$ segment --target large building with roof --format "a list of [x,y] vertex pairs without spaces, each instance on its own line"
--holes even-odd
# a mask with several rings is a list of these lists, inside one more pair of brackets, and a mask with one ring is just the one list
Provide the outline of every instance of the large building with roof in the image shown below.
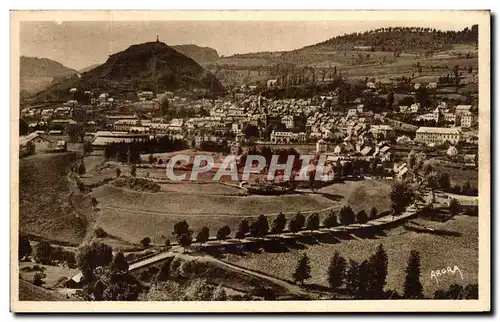
[[451,143],[451,144],[455,144],[459,142],[462,138],[462,134],[459,128],[452,128],[430,127],[420,127],[416,132],[415,142],[423,143],[428,144],[439,144],[443,143],[447,141]]

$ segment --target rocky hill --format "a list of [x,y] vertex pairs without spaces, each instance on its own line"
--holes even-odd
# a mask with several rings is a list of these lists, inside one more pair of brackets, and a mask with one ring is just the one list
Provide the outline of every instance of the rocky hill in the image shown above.
[[67,77],[75,74],[78,72],[56,61],[50,59],[33,57],[21,56],[20,59],[20,90],[23,95],[29,95],[41,91],[51,84],[56,78]]
[[207,71],[192,59],[161,42],[150,42],[131,46],[124,51],[111,55],[105,63],[87,72],[53,84],[45,90],[35,95],[32,99],[36,101],[58,101],[71,99],[70,89],[76,87],[79,91],[75,94],[77,98],[85,91],[90,90],[95,93],[106,92],[115,97],[125,97],[129,94],[142,90],[162,91],[189,90],[195,89],[208,92],[218,92],[223,91],[223,87],[215,76]]
[[215,61],[220,58],[219,54],[215,49],[208,47],[202,47],[192,44],[185,45],[177,45],[171,47],[179,52],[195,60],[200,64],[208,63]]

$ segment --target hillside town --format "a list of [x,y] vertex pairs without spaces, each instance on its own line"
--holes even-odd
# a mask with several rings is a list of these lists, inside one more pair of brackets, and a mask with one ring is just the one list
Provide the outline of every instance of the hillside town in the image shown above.
[[[448,32],[422,27],[389,27],[345,35],[292,51],[236,54],[226,58],[213,49],[194,45],[170,46],[159,37],[108,55],[106,62],[77,71],[54,62],[22,56],[27,81],[22,91],[19,113],[19,299],[71,300],[78,301],[217,301],[427,299],[478,299],[478,249],[480,136],[479,102],[478,25]],[[46,65],[57,71],[54,75],[39,77]],[[28,73],[35,64],[43,66]],[[444,280],[445,273],[455,277]]]

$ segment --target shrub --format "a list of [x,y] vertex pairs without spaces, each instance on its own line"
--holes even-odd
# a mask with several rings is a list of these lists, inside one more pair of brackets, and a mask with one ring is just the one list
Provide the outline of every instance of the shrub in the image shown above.
[[143,238],[140,242],[143,247],[146,248],[150,246],[151,240],[149,237],[144,237],[146,238]]
[[356,222],[360,224],[364,224],[368,221],[368,217],[365,211],[363,210],[360,210],[356,216]]
[[31,255],[32,251],[32,248],[30,243],[28,239],[24,238],[21,236],[19,236],[19,243],[18,256],[19,260],[23,259],[26,255],[27,256]]
[[231,230],[229,226],[222,226],[217,232],[217,238],[218,240],[222,240],[226,238],[230,235],[231,231]]
[[336,212],[331,211],[324,219],[323,223],[324,227],[329,228],[335,227],[339,225],[337,217],[338,216],[334,213]]
[[236,238],[241,239],[245,238],[246,235],[249,231],[249,224],[248,220],[244,219],[239,223],[237,232],[235,235]]
[[196,242],[200,243],[204,243],[208,241],[209,239],[209,228],[205,226],[204,227],[203,226],[197,235],[196,238]]
[[36,273],[33,278],[33,284],[37,286],[41,286],[44,284],[43,277],[44,279],[44,275],[41,273]]
[[40,263],[45,264],[50,264],[51,259],[51,255],[53,248],[48,242],[42,241],[38,243],[36,247],[36,251],[35,260]]
[[313,214],[309,215],[306,221],[306,229],[313,231],[313,230],[317,230],[319,227],[320,221],[319,214],[317,213],[311,213]]

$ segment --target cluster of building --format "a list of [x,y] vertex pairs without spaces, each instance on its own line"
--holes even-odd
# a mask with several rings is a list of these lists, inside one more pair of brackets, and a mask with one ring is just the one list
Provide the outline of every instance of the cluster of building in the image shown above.
[[419,121],[422,120],[429,121],[433,121],[437,124],[445,123],[454,125],[458,127],[465,128],[470,128],[476,125],[476,119],[475,115],[471,112],[472,105],[457,105],[454,112],[451,112],[451,109],[447,107],[446,103],[442,102],[439,106],[437,106],[433,112],[429,113],[422,114],[415,116],[415,120]]
[[[153,136],[168,136],[197,144],[205,140],[239,142],[246,136],[242,134],[250,125],[254,127],[252,134],[258,140],[276,144],[310,143],[316,142],[320,145],[317,150],[323,150],[323,142],[336,144],[335,150],[357,153],[364,156],[377,155],[386,158],[386,150],[377,149],[377,144],[384,141],[413,142],[408,136],[398,134],[402,129],[398,123],[388,118],[386,113],[376,113],[364,106],[359,99],[354,107],[344,110],[337,108],[337,93],[306,99],[268,99],[260,95],[238,93],[229,98],[212,100],[206,99],[195,100],[177,96],[170,92],[156,94],[151,91],[138,92],[134,101],[115,99],[107,93],[102,93],[97,96],[90,92],[86,93],[92,97],[90,105],[81,105],[75,100],[68,101],[60,106],[52,108],[26,108],[21,111],[21,117],[30,121],[29,126],[33,128],[45,127],[61,129],[69,125],[84,124],[93,128],[96,146],[101,146],[122,138]],[[432,145],[448,142],[455,144],[463,139],[462,129],[468,129],[475,126],[476,118],[471,105],[459,105],[449,108],[444,102],[430,112],[416,103],[409,106],[399,106],[399,114],[410,115],[416,121],[435,121],[436,127],[421,127],[409,125],[410,130],[414,133],[414,142]],[[183,115],[172,118],[163,109],[174,111],[189,111],[189,116]],[[377,88],[375,81],[366,83],[368,90]],[[276,86],[277,82],[270,80],[267,85]],[[168,104],[162,104],[166,99]]]

